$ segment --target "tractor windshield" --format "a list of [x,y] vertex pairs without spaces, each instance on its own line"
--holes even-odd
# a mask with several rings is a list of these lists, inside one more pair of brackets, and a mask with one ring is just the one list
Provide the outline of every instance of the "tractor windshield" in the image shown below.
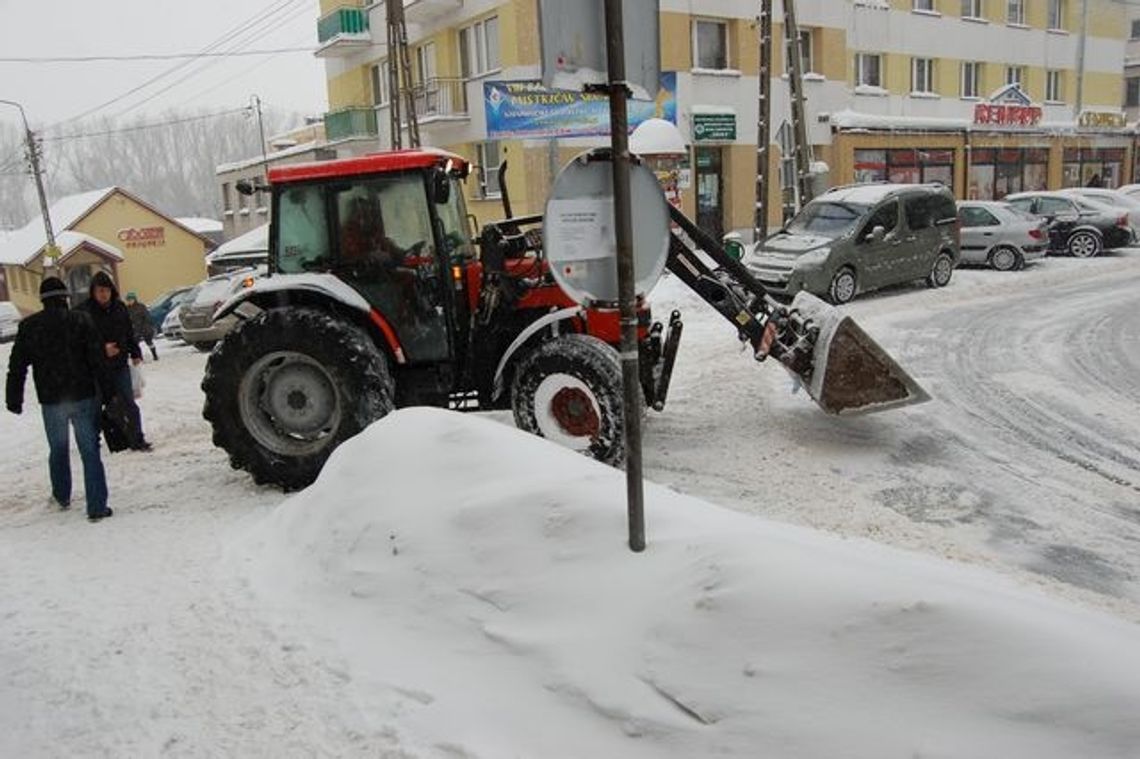
[[316,185],[302,185],[286,188],[280,194],[276,211],[275,270],[284,273],[299,273],[325,267],[330,260],[330,245],[323,187]]
[[461,183],[455,179],[450,179],[452,186],[446,203],[435,205],[442,229],[441,239],[446,253],[452,263],[460,263],[474,257],[475,252],[471,237]]

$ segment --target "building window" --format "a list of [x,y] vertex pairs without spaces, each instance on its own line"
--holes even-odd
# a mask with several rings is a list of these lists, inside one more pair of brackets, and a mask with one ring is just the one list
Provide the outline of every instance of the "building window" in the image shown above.
[[983,18],[982,5],[982,0],[962,0],[961,16],[967,18]]
[[913,0],[913,4],[912,6],[913,10],[917,11],[934,12],[934,0]]
[[1057,103],[1063,102],[1062,81],[1062,72],[1058,70],[1049,70],[1046,74],[1046,94],[1045,98],[1047,102]]
[[943,149],[906,148],[885,150],[854,150],[854,173],[856,182],[929,183],[939,183],[952,188],[954,171],[955,151]]
[[882,87],[882,56],[878,54],[858,53],[855,57],[855,85],[865,87]]
[[729,57],[727,39],[727,24],[723,22],[700,20],[695,22],[694,30],[696,67],[702,69],[724,70],[728,68]]
[[1046,28],[1054,30],[1061,30],[1065,29],[1065,0],[1049,0],[1048,13],[1048,24]]
[[912,74],[911,89],[912,93],[918,93],[929,94],[933,93],[933,74],[934,62],[932,59],[920,58],[914,58],[912,61]]
[[1140,19],[1131,21],[1131,29],[1130,38],[1134,40],[1140,39]]
[[978,62],[963,62],[961,68],[961,80],[960,85],[961,97],[966,98],[976,98],[980,97],[980,92],[981,70],[982,64]]
[[416,49],[416,64],[415,71],[418,84],[424,84],[436,78],[436,64],[435,43],[428,42]]
[[459,35],[459,54],[462,78],[478,76],[500,69],[498,18],[493,16],[460,30]]
[[385,60],[377,64],[372,66],[370,71],[374,105],[379,106],[387,105],[389,101],[389,62]]
[[1021,66],[1007,66],[1005,79],[1006,85],[1015,84],[1023,88],[1025,75],[1025,67]]
[[1007,0],[1007,24],[1025,25],[1025,13],[1024,0]]
[[[812,36],[812,30],[801,29],[799,37],[800,50],[802,66],[801,73],[814,72],[814,66]],[[789,56],[786,60],[790,60]]]
[[476,159],[478,166],[478,192],[480,198],[492,198],[499,197],[501,193],[499,182],[498,171],[501,160],[501,150],[499,141],[488,141],[476,144]]
[[1140,107],[1140,78],[1134,77],[1126,80],[1126,92],[1125,103],[1126,107]]
[[232,204],[231,185],[228,183],[222,183],[223,211],[227,214],[232,214],[233,209]]

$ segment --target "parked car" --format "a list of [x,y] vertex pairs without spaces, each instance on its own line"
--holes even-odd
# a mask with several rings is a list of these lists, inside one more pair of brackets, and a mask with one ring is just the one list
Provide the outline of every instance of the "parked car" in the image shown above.
[[1100,254],[1103,250],[1125,246],[1131,242],[1132,234],[1127,214],[1089,199],[1056,192],[1021,192],[1007,196],[1004,200],[1016,208],[1046,219],[1049,224],[1051,252],[1066,253],[1075,257],[1087,258]]
[[[170,340],[182,340],[182,330],[180,316],[181,309],[186,303],[182,303],[169,311],[166,316],[161,327],[160,334]],[[194,291],[192,287],[188,294],[192,295]]]
[[1043,257],[1049,248],[1049,229],[1045,220],[1000,201],[959,201],[957,205],[961,229],[960,237],[961,261],[966,264],[987,265],[998,271],[1007,271],[1022,268],[1025,263]]
[[1115,189],[1116,191],[1131,197],[1140,199],[1140,184],[1128,184]]
[[161,334],[167,314],[181,304],[194,287],[189,285],[183,287],[179,287],[166,291],[155,298],[148,306],[151,322],[155,329]]
[[781,230],[755,247],[745,260],[746,266],[775,296],[793,296],[802,289],[840,304],[850,301],[857,294],[908,281],[923,279],[933,288],[947,285],[959,260],[958,216],[953,194],[943,185],[864,184],[835,188],[812,200]]
[[194,299],[183,304],[179,311],[182,339],[201,351],[207,352],[236,325],[238,317],[233,314],[214,321],[214,313],[222,303],[243,287],[250,287],[256,279],[266,274],[267,266],[246,268],[210,277],[195,288]]
[[1060,191],[1064,194],[1083,198],[1112,207],[1128,214],[1129,222],[1133,235],[1133,242],[1140,238],[1140,199],[1112,189],[1075,187],[1076,188],[1067,188]]
[[16,306],[10,301],[0,301],[0,342],[6,342],[14,340],[18,331],[18,326],[22,317],[20,312]]

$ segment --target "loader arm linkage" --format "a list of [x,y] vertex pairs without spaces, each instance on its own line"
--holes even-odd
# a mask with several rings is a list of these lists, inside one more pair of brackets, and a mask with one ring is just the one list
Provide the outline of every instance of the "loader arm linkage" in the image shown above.
[[666,267],[737,328],[740,339],[749,344],[758,362],[774,356],[804,387],[812,399],[827,413],[842,414],[876,411],[927,401],[930,397],[882,348],[849,317],[805,292],[797,295],[789,307],[776,301],[742,263],[727,255],[720,243],[677,210],[670,206],[670,219],[681,231],[672,231]]

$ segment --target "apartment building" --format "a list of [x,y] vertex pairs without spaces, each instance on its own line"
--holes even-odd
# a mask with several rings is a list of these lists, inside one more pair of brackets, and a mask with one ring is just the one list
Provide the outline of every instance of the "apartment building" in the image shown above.
[[[1082,0],[798,0],[809,136],[816,159],[828,163],[832,184],[871,180],[944,182],[960,197],[995,198],[1023,189],[1085,184],[1095,175],[1107,185],[1123,184],[1137,176],[1133,132],[1126,128],[1121,106],[1127,25],[1126,7],[1112,0],[1088,0],[1087,22],[1082,24]],[[516,212],[539,212],[554,173],[575,153],[606,141],[594,128],[597,115],[588,96],[543,89],[539,0],[405,0],[415,105],[423,142],[460,152],[480,167],[469,183],[471,207],[479,219],[499,216],[497,164],[508,162],[507,188]],[[659,89],[631,108],[635,118],[658,116],[675,122],[689,144],[675,171],[683,209],[712,232],[751,228],[754,207],[759,53],[755,20],[759,4],[751,0],[660,0],[661,76]],[[318,56],[325,59],[330,107],[325,130],[347,150],[366,152],[392,145],[385,4],[345,5],[345,0],[321,0]],[[789,116],[782,49],[774,50],[771,142],[779,145]],[[783,38],[781,3],[776,0],[775,38]],[[779,188],[773,189],[771,222],[780,214]],[[777,169],[779,149],[771,153]]]
[[1128,23],[1129,35],[1126,47],[1124,66],[1124,94],[1123,101],[1126,118],[1130,124],[1140,120],[1140,5],[1130,5],[1129,10],[1129,18]]

